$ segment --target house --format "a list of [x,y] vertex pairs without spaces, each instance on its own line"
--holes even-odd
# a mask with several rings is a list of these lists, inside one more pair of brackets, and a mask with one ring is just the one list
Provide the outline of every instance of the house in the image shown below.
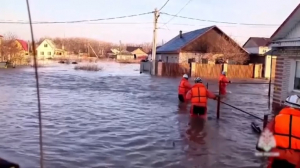
[[[249,54],[249,58],[248,63],[257,64],[262,64],[262,71],[263,77],[268,78],[270,78],[271,60],[271,56],[266,54],[270,49],[269,45],[270,43],[270,38],[260,37],[250,37],[245,43],[243,46],[243,47]],[[274,55],[273,58],[276,58]]]
[[60,49],[53,43],[54,42],[48,39],[45,39],[37,48],[37,53],[38,59],[46,59],[53,58],[57,56],[61,56],[65,54],[65,51],[62,49]]
[[29,50],[28,43],[25,41],[20,39],[16,39],[15,42],[17,46],[18,50],[19,48],[19,53],[22,55],[29,55]]
[[[217,63],[220,61],[226,61],[230,60],[241,62],[246,61],[249,53],[240,46],[220,29],[216,26],[212,26],[204,28],[185,33],[183,34],[181,30],[178,35],[157,49],[156,55],[156,59],[164,62],[173,63],[201,62],[204,63]],[[238,58],[235,60],[233,58]]]
[[135,56],[130,52],[125,50],[120,52],[117,54],[117,59],[118,61],[125,60],[132,60],[136,59]]
[[137,47],[128,46],[126,47],[126,51],[127,51],[134,55],[135,57],[136,58],[148,56],[146,55],[148,54],[144,52],[141,47]]
[[[152,60],[152,49],[147,53],[148,55],[148,60]],[[158,46],[157,45],[156,50],[160,47],[162,46]]]
[[111,50],[107,52],[107,57],[110,58],[116,58],[117,56],[120,52],[118,49],[109,49]]
[[137,47],[127,46],[125,50],[122,51],[117,54],[117,60],[138,60],[145,59],[147,57],[147,53],[144,52],[141,48],[142,47]]
[[300,3],[294,10],[287,18],[279,27],[274,33],[271,37],[271,44],[272,50],[271,48],[272,55],[277,55],[276,64],[275,75],[274,86],[272,107],[274,112],[278,112],[282,107],[283,103],[287,97],[291,94],[295,94],[300,95]]

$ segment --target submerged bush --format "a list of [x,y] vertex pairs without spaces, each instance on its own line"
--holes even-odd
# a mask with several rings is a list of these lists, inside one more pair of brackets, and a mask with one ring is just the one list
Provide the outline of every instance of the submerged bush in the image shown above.
[[80,70],[91,71],[99,71],[103,70],[103,68],[97,65],[77,65],[73,68],[76,70]]

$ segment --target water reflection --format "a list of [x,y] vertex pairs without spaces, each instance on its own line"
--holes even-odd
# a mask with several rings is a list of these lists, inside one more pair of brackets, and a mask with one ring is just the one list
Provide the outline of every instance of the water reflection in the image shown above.
[[205,128],[206,119],[197,117],[191,117],[188,126],[189,124],[189,127],[186,132],[187,136],[189,140],[189,141],[193,142],[197,144],[205,144],[204,138],[206,137],[207,133],[205,131],[204,126]]

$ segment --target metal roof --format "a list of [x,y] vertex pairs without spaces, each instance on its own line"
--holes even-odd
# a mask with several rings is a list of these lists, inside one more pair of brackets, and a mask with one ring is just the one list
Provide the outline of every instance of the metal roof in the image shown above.
[[296,26],[296,24],[300,22],[300,4],[298,4],[298,5],[294,10],[287,18],[279,27],[273,34],[271,37],[271,40],[274,41],[282,39]]
[[187,45],[189,43],[196,39],[207,32],[208,31],[217,26],[212,26],[208,27],[200,29],[185,33],[182,34],[182,38],[181,39],[179,34],[175,37],[157,49],[157,53],[178,53],[180,49]]
[[260,37],[250,37],[245,43],[243,46],[244,48],[245,46],[250,40],[254,43],[255,47],[268,46],[270,42],[270,38]]

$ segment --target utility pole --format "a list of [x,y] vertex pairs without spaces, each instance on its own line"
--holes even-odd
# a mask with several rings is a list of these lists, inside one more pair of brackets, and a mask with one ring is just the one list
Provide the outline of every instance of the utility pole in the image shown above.
[[159,14],[158,10],[155,7],[154,16],[154,22],[153,37],[152,53],[152,64],[151,73],[152,75],[156,75],[157,69],[156,55],[157,37],[157,25]]

